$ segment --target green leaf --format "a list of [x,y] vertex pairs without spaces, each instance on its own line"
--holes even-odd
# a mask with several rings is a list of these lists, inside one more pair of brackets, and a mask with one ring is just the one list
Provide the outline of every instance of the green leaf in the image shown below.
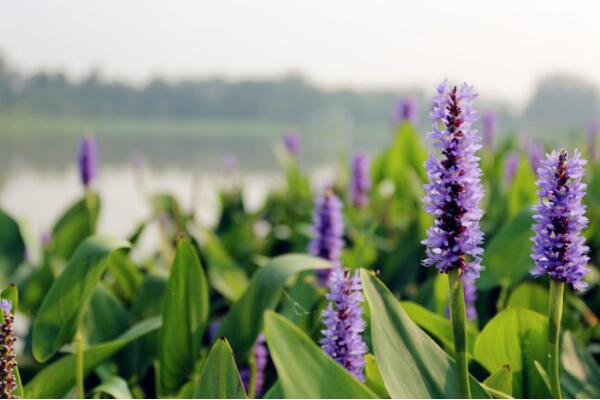
[[338,363],[328,356],[302,331],[283,317],[269,310],[265,315],[265,335],[271,356],[277,369],[278,376],[286,398],[377,398],[376,394],[364,384],[360,382]]
[[508,204],[508,216],[511,217],[515,215],[525,208],[530,209],[536,200],[537,198],[536,193],[535,176],[530,166],[529,160],[522,155],[519,160],[519,163],[512,182],[508,192],[507,200]]
[[476,339],[474,354],[476,359],[480,363],[489,371],[496,371],[506,364],[511,366],[513,374],[513,395],[520,398],[527,397],[549,397],[549,393],[535,367],[534,361],[544,362],[546,358],[547,335],[548,323],[546,317],[530,310],[522,308],[509,307],[490,320]]
[[507,306],[526,308],[543,315],[548,312],[549,296],[548,289],[539,285],[529,282],[525,282],[512,291],[507,302]]
[[127,243],[110,237],[100,236],[92,236],[83,242],[69,261],[61,275],[54,281],[40,308],[33,325],[32,342],[32,349],[34,357],[41,362],[48,360],[54,354],[65,344],[70,342],[80,322],[84,312],[102,275],[106,269],[109,257],[113,252],[128,247]]
[[283,399],[284,397],[283,388],[282,390],[281,384],[279,380],[277,380],[268,390],[263,397],[263,399]]
[[565,391],[567,396],[574,398],[600,398],[600,368],[593,357],[585,347],[575,339],[571,333],[567,331],[563,337],[561,360],[562,371],[561,376],[561,383]]
[[505,394],[512,397],[512,371],[510,365],[503,365],[503,366],[488,377],[483,383],[486,387]]
[[237,360],[246,360],[249,351],[254,344],[261,330],[264,311],[275,308],[281,296],[285,284],[294,274],[313,269],[326,268],[330,265],[324,260],[306,255],[290,254],[273,258],[256,272],[243,296],[233,305],[220,327],[217,336],[227,338],[233,349]]
[[530,237],[532,236],[533,212],[530,210],[524,210],[518,214],[502,226],[498,232],[494,235],[486,249],[484,255],[484,264],[486,267],[486,272],[482,274],[477,284],[478,288],[485,290],[491,289],[502,283],[508,285],[514,284],[526,274],[532,265],[530,256],[531,244]]
[[168,282],[163,311],[163,326],[161,330],[160,347],[160,379],[163,390],[167,393],[176,393],[180,386],[184,384],[193,370],[197,358],[207,322],[209,311],[209,290],[205,276],[197,254],[194,248],[186,238],[178,240],[176,253]]
[[390,396],[386,388],[376,363],[375,357],[371,354],[365,354],[365,383],[378,397],[387,399],[391,397]]
[[88,342],[92,344],[99,343],[111,340],[124,332],[129,326],[129,320],[127,312],[117,297],[108,289],[100,283],[96,288],[91,299],[88,311],[86,315],[86,331],[89,332]]
[[103,394],[107,394],[111,396],[116,399],[132,399],[133,397],[129,389],[127,382],[122,378],[118,376],[113,375],[105,381],[92,390],[93,393],[99,395]]
[[[74,354],[65,356],[49,365],[37,374],[25,387],[25,391],[27,398],[62,398],[70,391],[75,384],[75,376],[76,358]],[[96,367],[109,359],[117,352],[128,344],[145,335],[160,328],[161,324],[161,317],[155,317],[150,319],[142,321],[131,328],[118,338],[112,341],[99,344],[87,348],[84,353],[84,375],[86,376],[92,372]]]
[[[448,319],[436,314],[416,303],[406,301],[400,303],[405,311],[416,324],[441,342],[445,347],[453,352],[454,346],[454,337],[451,323]],[[472,355],[474,342],[478,332],[471,325],[467,325],[467,340],[468,352]]]
[[3,271],[7,276],[14,272],[17,267],[25,260],[25,244],[19,227],[16,221],[9,215],[0,208],[0,276]]
[[222,244],[217,236],[210,232],[204,232],[206,239],[202,247],[202,251],[207,260],[207,264],[208,278],[212,287],[230,301],[237,301],[245,291],[248,285],[248,278],[245,272],[232,258]]
[[108,269],[109,274],[114,278],[117,293],[127,301],[131,301],[142,285],[144,279],[143,275],[136,265],[128,256],[125,252],[117,252],[111,257]]
[[213,346],[204,365],[197,385],[194,394],[194,398],[210,399],[213,398],[226,399],[230,398],[235,399],[245,399],[246,395],[244,389],[233,355],[232,350],[225,338],[219,338]]
[[[379,279],[365,270],[361,270],[361,278],[371,317],[371,333],[376,361],[387,389],[392,398],[460,398],[460,393],[453,360],[424,332],[413,322],[398,301]],[[471,388],[474,398],[490,398],[477,381],[471,377]]]
[[[82,242],[85,239],[92,234],[92,229],[90,223],[90,216],[87,206],[86,199],[82,198],[74,204],[66,211],[53,228],[51,242],[49,246],[54,254],[65,260],[69,259]],[[94,210],[94,225],[96,225],[100,208],[100,200],[99,195],[95,194],[94,204],[98,205]]]

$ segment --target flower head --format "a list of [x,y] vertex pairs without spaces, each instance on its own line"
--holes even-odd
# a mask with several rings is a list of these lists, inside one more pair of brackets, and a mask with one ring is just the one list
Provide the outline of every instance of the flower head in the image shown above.
[[362,317],[362,311],[361,303],[363,299],[360,278],[358,273],[351,275],[350,271],[337,268],[332,272],[329,286],[331,291],[326,296],[329,301],[327,308],[323,312],[323,320],[325,328],[322,332],[323,336],[320,342],[324,351],[335,360],[344,367],[358,379],[364,382],[364,355],[367,351],[367,347],[362,338],[361,334],[365,328],[365,322]]
[[[335,269],[340,267],[340,259],[344,243],[343,240],[344,226],[341,212],[342,204],[338,197],[330,190],[328,190],[316,200],[315,207],[313,214],[313,232],[314,236],[310,243],[309,248],[310,254],[330,261],[331,268]],[[331,269],[317,271],[322,286],[326,285]]]
[[301,137],[298,131],[292,130],[287,133],[284,138],[284,144],[287,150],[291,155],[297,157],[300,152],[302,143],[301,142]]
[[531,140],[528,144],[527,151],[531,167],[535,172],[540,167],[544,154],[544,149],[542,145],[539,141],[535,140]]
[[517,152],[509,152],[506,156],[504,162],[504,178],[507,185],[510,185],[512,182],[519,166],[520,156]]
[[393,115],[393,119],[395,123],[401,123],[406,121],[412,124],[416,124],[418,119],[417,106],[415,99],[411,97],[405,97],[398,100]]
[[530,271],[535,277],[547,274],[553,279],[568,283],[576,290],[584,290],[588,285],[581,279],[589,270],[585,267],[589,259],[587,255],[589,249],[584,244],[584,239],[581,233],[588,223],[588,219],[584,216],[586,207],[581,203],[585,193],[586,185],[582,182],[585,160],[581,159],[579,151],[575,150],[573,156],[569,158],[567,150],[559,150],[547,155],[545,160],[538,170],[538,189],[539,203],[534,207],[535,217],[532,258],[536,266]]
[[488,110],[483,113],[482,117],[483,139],[485,147],[489,149],[493,149],[493,144],[497,129],[497,117],[495,111],[491,110]]
[[353,205],[358,208],[362,208],[368,204],[369,191],[371,187],[370,170],[370,162],[368,154],[362,152],[358,152],[353,155],[351,165],[350,197]]
[[97,175],[98,149],[96,138],[92,136],[86,136],[81,140],[79,148],[78,159],[78,164],[81,182],[85,186],[90,185]]
[[12,399],[17,398],[14,394],[17,388],[17,383],[14,371],[17,365],[14,350],[14,345],[16,341],[13,330],[13,323],[12,304],[8,299],[0,299],[0,307],[3,311],[4,317],[0,324],[0,398]]
[[463,284],[464,296],[465,302],[467,319],[472,320],[477,318],[477,311],[475,306],[475,302],[477,298],[476,280],[467,274],[462,276]]
[[[265,379],[265,373],[269,357],[269,353],[266,344],[264,335],[262,334],[258,337],[253,354],[253,359],[255,371],[254,382],[254,397],[258,398],[261,396],[264,389]],[[245,366],[240,369],[240,377],[247,393],[250,387],[251,371],[249,366]]]
[[433,131],[428,134],[443,156],[440,160],[432,153],[426,162],[426,166],[429,183],[425,185],[426,195],[424,199],[425,210],[434,217],[434,225],[427,230],[427,237],[423,242],[427,247],[427,257],[423,263],[426,267],[435,265],[438,270],[445,273],[455,268],[475,279],[481,269],[481,256],[483,251],[480,245],[484,237],[479,225],[483,213],[479,206],[483,191],[480,179],[481,173],[476,152],[480,148],[478,134],[471,126],[477,115],[472,108],[472,102],[476,95],[471,87],[465,84],[459,87],[448,88],[445,81],[437,89],[438,94],[434,97],[432,110],[430,114],[434,124]]

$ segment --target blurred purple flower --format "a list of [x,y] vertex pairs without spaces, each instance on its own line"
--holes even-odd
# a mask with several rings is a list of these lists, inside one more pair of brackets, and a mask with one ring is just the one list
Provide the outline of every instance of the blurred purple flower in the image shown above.
[[394,110],[393,117],[393,121],[398,124],[406,121],[414,125],[417,123],[418,118],[417,105],[415,99],[411,97],[405,97],[398,100]]
[[[269,354],[263,333],[258,338],[253,352],[255,371],[254,394],[254,398],[259,398],[263,393],[265,381],[265,373],[269,358]],[[247,393],[250,387],[251,371],[249,366],[245,366],[240,369],[240,377]]]
[[89,186],[95,178],[97,174],[98,152],[98,147],[96,139],[92,136],[85,136],[80,142],[78,157],[78,164],[81,182],[85,186]]
[[331,291],[326,296],[329,301],[327,308],[322,313],[325,328],[322,332],[323,336],[320,342],[324,351],[359,380],[364,382],[364,355],[367,351],[367,347],[362,338],[361,334],[365,328],[365,322],[362,317],[362,309],[361,304],[363,300],[360,278],[357,271],[353,276],[348,270],[337,268],[332,271],[329,286]]
[[0,398],[11,399],[18,398],[14,394],[17,388],[17,383],[14,371],[16,365],[16,357],[14,351],[14,345],[17,339],[14,335],[13,327],[14,317],[12,313],[12,304],[8,299],[0,299],[0,307],[3,311],[4,317],[0,325]]
[[584,244],[585,240],[581,233],[589,223],[585,215],[586,206],[581,203],[587,186],[581,181],[585,172],[584,168],[585,160],[581,159],[579,151],[575,150],[573,157],[569,158],[567,150],[559,150],[547,155],[546,159],[538,170],[538,189],[539,202],[534,208],[536,214],[535,219],[532,255],[535,266],[530,272],[535,277],[547,274],[553,279],[571,284],[574,289],[581,291],[587,287],[587,283],[582,280],[583,276],[588,272],[586,265],[589,259],[587,255],[589,248]]
[[482,117],[483,139],[484,146],[489,149],[493,149],[493,145],[494,141],[497,131],[497,116],[495,111],[491,110],[488,110],[483,113]]
[[464,295],[466,310],[467,319],[472,320],[477,318],[477,311],[475,306],[475,302],[477,298],[476,280],[471,278],[469,275],[463,275],[462,279],[463,283],[464,291]]
[[369,196],[369,191],[371,187],[370,168],[370,160],[368,154],[363,152],[357,152],[352,156],[351,167],[350,196],[353,205],[358,208],[362,208],[368,204]]
[[223,173],[226,175],[231,175],[236,172],[237,166],[237,159],[234,155],[230,153],[226,153],[223,157],[222,162]]
[[597,158],[597,138],[600,127],[597,121],[593,121],[588,125],[587,136],[589,154],[591,162],[595,162]]
[[343,243],[344,226],[342,214],[341,215],[342,204],[338,197],[329,189],[323,195],[317,198],[313,215],[313,238],[310,243],[309,248],[310,254],[331,261],[331,268],[318,271],[319,280],[322,286],[326,286],[331,270],[331,269],[340,268],[340,259],[344,242]]
[[511,185],[517,170],[519,166],[520,158],[519,153],[515,152],[510,152],[505,156],[504,167],[504,175],[505,183],[509,186]]
[[445,80],[437,89],[437,95],[433,100],[433,108],[430,114],[433,124],[433,131],[427,135],[444,157],[440,160],[432,153],[426,163],[429,183],[425,185],[426,196],[423,200],[425,204],[425,210],[435,218],[433,226],[428,229],[427,238],[422,243],[427,246],[427,258],[422,262],[426,266],[436,266],[440,272],[446,273],[456,267],[474,281],[480,274],[483,249],[479,246],[484,238],[479,223],[483,213],[479,206],[483,193],[480,177],[481,172],[476,151],[480,149],[479,138],[472,126],[477,116],[472,107],[473,100],[476,96],[471,86],[464,84],[459,87],[448,88]]
[[299,154],[301,149],[302,143],[300,133],[297,131],[293,130],[288,132],[287,132],[284,138],[284,144],[288,152],[296,158]]
[[531,140],[528,144],[527,148],[530,164],[533,171],[537,171],[541,164],[544,154],[544,149],[542,145],[539,141],[535,140]]

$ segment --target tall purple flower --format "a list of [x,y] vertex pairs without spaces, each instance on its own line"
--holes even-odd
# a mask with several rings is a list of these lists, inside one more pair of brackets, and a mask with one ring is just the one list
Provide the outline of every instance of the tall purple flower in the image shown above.
[[512,182],[519,166],[520,157],[517,152],[511,152],[506,155],[504,165],[504,178],[507,185],[511,185]]
[[343,240],[344,226],[341,212],[342,204],[338,197],[331,190],[327,190],[323,195],[316,200],[315,207],[313,214],[313,232],[314,236],[309,246],[309,251],[312,255],[323,258],[331,262],[331,269],[318,270],[318,275],[321,285],[326,286],[332,268],[333,269],[340,268],[340,261],[343,245]]
[[85,186],[89,186],[95,178],[97,174],[98,152],[98,146],[95,137],[91,136],[86,136],[81,140],[79,148],[78,159],[78,164],[81,182]]
[[483,250],[480,245],[484,237],[479,225],[483,213],[479,206],[483,193],[480,177],[481,173],[476,152],[480,147],[477,131],[472,128],[472,122],[476,120],[476,114],[472,107],[473,100],[476,96],[471,87],[465,84],[459,87],[448,88],[445,80],[437,89],[437,95],[433,100],[433,107],[430,115],[434,125],[433,130],[428,135],[443,157],[438,160],[433,152],[426,162],[429,183],[425,185],[426,195],[424,199],[425,210],[434,217],[434,225],[427,230],[427,237],[422,243],[427,246],[427,258],[422,262],[426,266],[436,266],[439,271],[446,273],[457,267],[460,273],[468,275],[470,279],[476,279],[481,269],[481,258]]
[[[254,392],[254,397],[259,398],[263,393],[265,381],[265,373],[269,357],[269,353],[266,344],[264,335],[262,333],[258,338],[254,348],[253,359],[255,371]],[[250,387],[251,372],[249,366],[244,366],[240,371],[240,377],[247,393]]]
[[16,341],[13,330],[13,322],[14,318],[12,312],[12,304],[8,299],[0,299],[0,307],[3,311],[4,317],[0,325],[0,398],[11,399],[17,398],[14,393],[17,388],[17,383],[14,371],[16,367],[16,357],[14,351],[14,345]]
[[406,121],[414,125],[417,123],[418,118],[417,105],[415,99],[411,97],[403,97],[405,98],[399,99],[394,110],[393,118],[394,122],[398,124]]
[[497,117],[495,111],[491,110],[488,110],[483,113],[482,117],[483,139],[485,147],[489,149],[493,148],[494,139],[496,135],[497,127]]
[[300,152],[302,143],[301,142],[301,137],[298,131],[293,130],[286,133],[284,140],[284,144],[287,150],[292,156],[297,157]]
[[365,323],[362,317],[362,308],[361,304],[363,300],[360,278],[357,272],[351,276],[350,271],[337,268],[332,272],[329,285],[331,290],[326,296],[329,301],[328,305],[322,314],[325,327],[322,331],[323,336],[320,342],[324,351],[358,379],[364,382],[364,355],[367,351],[367,347],[362,338],[361,334],[365,328]]
[[476,280],[467,274],[463,276],[464,298],[465,299],[466,313],[467,319],[472,320],[477,318],[477,311],[475,306],[475,302],[477,298]]
[[370,170],[370,160],[368,154],[363,152],[357,152],[352,156],[351,169],[350,196],[353,205],[358,208],[362,208],[368,204],[369,196],[369,191],[371,187]]
[[597,157],[597,138],[600,127],[597,121],[593,121],[588,125],[587,136],[589,155],[592,162],[595,162]]
[[588,223],[588,219],[584,216],[586,208],[581,202],[585,194],[586,185],[582,182],[585,160],[581,159],[579,151],[575,150],[573,157],[569,158],[567,150],[559,150],[547,155],[542,165],[538,170],[538,189],[539,202],[534,208],[536,213],[534,229],[535,235],[532,239],[534,243],[532,256],[535,266],[530,272],[535,277],[547,274],[553,279],[571,284],[575,290],[584,290],[588,284],[581,279],[588,271],[586,265],[589,259],[587,255],[589,249],[584,244],[584,238],[581,233]]
[[544,149],[542,145],[539,141],[535,140],[531,140],[528,144],[527,151],[531,167],[532,167],[533,171],[537,171],[541,164],[544,154]]

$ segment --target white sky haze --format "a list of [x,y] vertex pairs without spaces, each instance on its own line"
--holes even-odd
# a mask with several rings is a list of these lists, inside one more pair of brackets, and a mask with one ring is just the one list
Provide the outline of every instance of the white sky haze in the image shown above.
[[443,77],[473,83],[482,95],[500,98],[522,104],[528,98],[540,76],[559,71],[574,74],[600,85],[600,1],[468,1],[464,0],[442,1],[285,1],[281,0],[165,1],[131,0],[75,1],[0,0],[0,49],[11,65],[28,72],[44,69],[62,70],[77,78],[96,66],[108,77],[141,82],[157,75],[173,78],[218,75],[233,78],[275,76],[295,71],[305,75],[318,84],[330,87],[432,87]]

